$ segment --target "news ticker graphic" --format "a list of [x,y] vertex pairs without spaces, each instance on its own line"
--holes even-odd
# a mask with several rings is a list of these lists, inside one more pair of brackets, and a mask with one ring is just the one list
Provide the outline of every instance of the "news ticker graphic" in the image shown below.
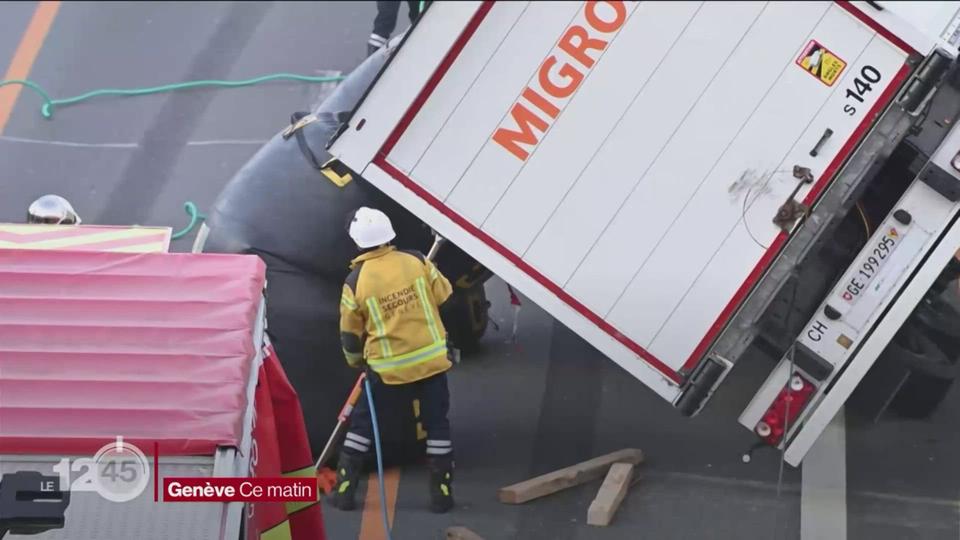
[[302,477],[279,477],[257,478],[225,477],[207,478],[185,477],[171,477],[163,479],[163,502],[314,502],[318,500],[318,485],[316,478]]
[[[151,462],[137,446],[117,435],[116,440],[101,447],[92,458],[61,458],[52,469],[59,477],[59,492],[95,492],[108,501],[119,503],[131,501],[139,497],[150,484],[158,466],[159,450],[155,444],[154,467],[151,471]],[[162,497],[158,497],[158,486],[154,485],[154,500],[165,502],[314,502],[318,500],[318,484],[316,478],[304,477],[164,477],[162,481]]]

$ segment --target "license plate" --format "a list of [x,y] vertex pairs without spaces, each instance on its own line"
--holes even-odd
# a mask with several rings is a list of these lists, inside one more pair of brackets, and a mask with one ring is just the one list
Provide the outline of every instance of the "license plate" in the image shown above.
[[871,250],[863,255],[853,268],[853,273],[848,279],[841,293],[841,299],[849,305],[853,305],[889,260],[894,251],[902,239],[905,231],[893,226],[888,226],[885,234],[875,241]]

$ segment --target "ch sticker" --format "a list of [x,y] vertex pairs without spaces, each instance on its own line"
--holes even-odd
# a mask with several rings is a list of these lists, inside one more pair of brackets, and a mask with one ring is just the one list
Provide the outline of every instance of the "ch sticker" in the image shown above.
[[815,40],[811,40],[805,48],[803,52],[796,61],[796,64],[828,86],[832,86],[846,67],[846,62]]

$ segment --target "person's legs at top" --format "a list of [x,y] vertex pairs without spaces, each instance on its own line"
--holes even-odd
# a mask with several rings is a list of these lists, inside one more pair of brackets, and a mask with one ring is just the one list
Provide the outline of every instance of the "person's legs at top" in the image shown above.
[[409,20],[412,25],[418,17],[420,13],[420,0],[407,0]]
[[376,3],[377,13],[374,22],[373,30],[368,41],[368,56],[385,45],[396,26],[400,5],[399,0],[385,1],[378,0]]
[[446,373],[440,373],[416,383],[421,405],[421,421],[427,434],[427,453],[430,482],[429,488],[431,500],[430,507],[431,511],[441,513],[449,511],[454,505],[452,488],[454,461],[449,418],[449,395]]

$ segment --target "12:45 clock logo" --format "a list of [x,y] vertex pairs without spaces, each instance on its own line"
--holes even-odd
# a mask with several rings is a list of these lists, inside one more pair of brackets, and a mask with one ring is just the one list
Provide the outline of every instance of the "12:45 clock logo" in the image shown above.
[[[123,441],[123,437],[117,437],[115,442],[104,445],[92,458],[62,459],[52,468],[60,477],[61,489],[75,492],[84,491],[93,491],[111,502],[126,502],[137,498],[149,484],[150,476],[150,465],[144,453],[135,445]],[[79,473],[74,479],[70,472]]]
[[805,48],[800,57],[796,60],[796,64],[828,86],[832,86],[836,81],[847,65],[845,61],[841,59],[835,54],[815,40],[811,40]]

